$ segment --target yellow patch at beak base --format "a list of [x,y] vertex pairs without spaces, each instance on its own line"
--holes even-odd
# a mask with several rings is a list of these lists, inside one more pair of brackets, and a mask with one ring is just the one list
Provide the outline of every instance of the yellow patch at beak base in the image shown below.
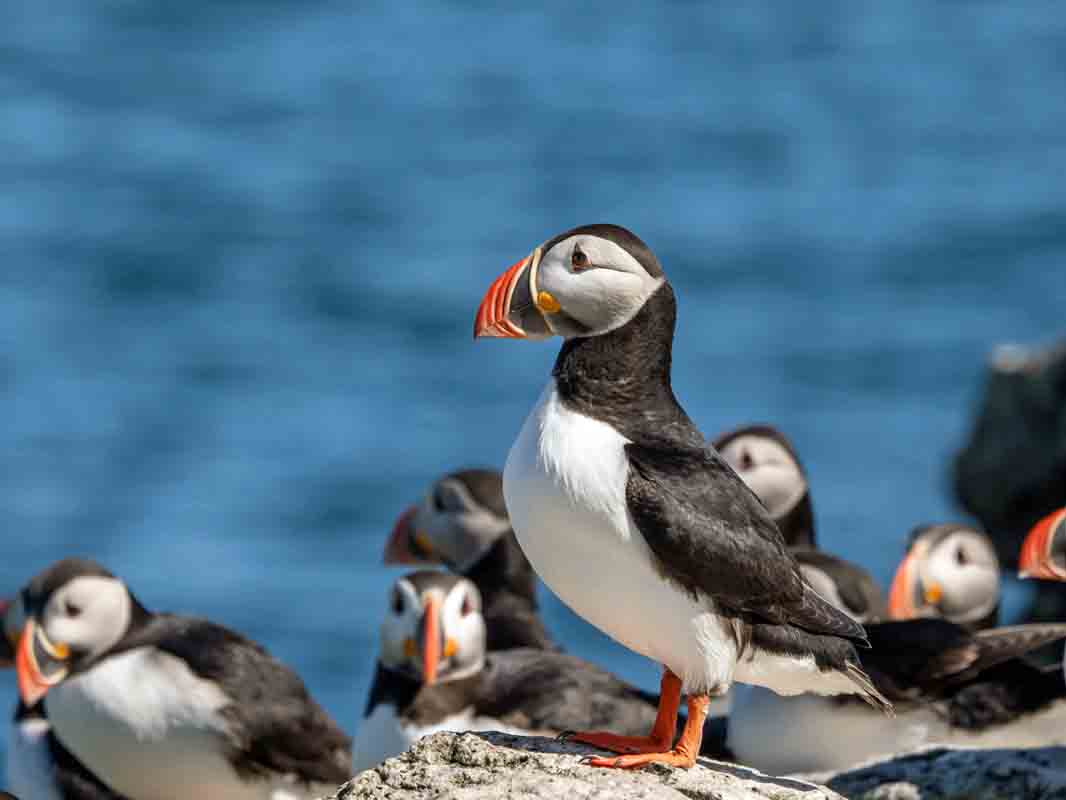
[[406,658],[413,658],[416,654],[416,645],[413,638],[407,637],[404,642],[404,654]]
[[443,657],[448,658],[453,657],[458,650],[458,644],[454,638],[448,638],[445,643],[443,651]]
[[544,313],[557,313],[561,307],[559,303],[552,294],[546,291],[540,291],[537,295],[535,303],[537,309]]
[[925,588],[924,595],[923,594],[925,602],[935,605],[942,599],[943,593],[942,587],[937,583],[931,583]]

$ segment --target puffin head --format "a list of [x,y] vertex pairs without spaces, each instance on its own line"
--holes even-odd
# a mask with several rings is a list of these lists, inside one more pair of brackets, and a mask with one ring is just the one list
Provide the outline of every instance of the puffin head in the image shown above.
[[540,339],[556,335],[566,339],[602,335],[622,326],[632,319],[665,280],[664,272],[653,253],[638,237],[623,227],[606,224],[595,224],[575,228],[548,240],[504,272],[492,283],[479,307],[474,324],[474,336]]
[[781,431],[769,425],[750,425],[719,435],[711,444],[759,498],[781,530],[787,545],[813,547],[815,543],[813,512],[807,476],[794,447]]
[[1041,519],[1030,531],[1023,542],[1019,559],[1019,578],[1037,578],[1062,581],[1066,579],[1066,507],[1055,511]]
[[512,529],[503,499],[502,476],[498,471],[485,469],[466,469],[449,474],[436,481],[421,501],[404,511],[397,520],[385,547],[384,564],[404,564],[437,563],[463,575],[481,560],[497,541]]
[[85,559],[69,558],[55,563],[30,581],[5,613],[5,630],[18,638],[15,661],[20,695],[27,706],[36,703],[54,686],[70,676],[86,669],[115,647],[126,635],[134,622],[147,614],[120,579],[95,562]]
[[912,532],[908,550],[893,578],[889,596],[889,615],[895,619],[908,619],[920,617],[939,617],[974,629],[994,624],[998,615],[1000,568],[993,544],[985,534],[957,524],[919,526]]
[[380,649],[379,660],[385,668],[404,674],[427,686],[461,678],[477,673],[483,667],[486,650],[486,627],[481,611],[481,598],[475,584],[460,576],[431,571],[418,571],[397,579],[390,592],[388,608],[380,630]]

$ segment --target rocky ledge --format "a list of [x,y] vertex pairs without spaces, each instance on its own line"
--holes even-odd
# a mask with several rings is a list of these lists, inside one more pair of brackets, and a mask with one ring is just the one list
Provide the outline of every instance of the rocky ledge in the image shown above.
[[1050,747],[1027,750],[930,748],[839,773],[800,778],[767,776],[745,767],[702,759],[691,771],[654,766],[638,771],[602,770],[583,765],[581,758],[589,752],[585,747],[538,737],[520,737],[499,733],[441,733],[423,739],[408,752],[360,774],[326,800],[518,800],[529,798],[579,800],[880,800],[1066,800],[1066,747]]

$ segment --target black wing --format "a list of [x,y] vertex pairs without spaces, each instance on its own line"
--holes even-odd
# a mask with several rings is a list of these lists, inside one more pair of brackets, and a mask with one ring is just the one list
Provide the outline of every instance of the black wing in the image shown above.
[[663,447],[628,444],[626,448],[630,466],[626,496],[631,516],[659,562],[662,575],[692,594],[709,596],[723,606],[758,621],[792,625],[816,634],[829,634],[866,642],[862,626],[818,596],[804,581],[795,560],[761,502],[712,448]]
[[230,723],[229,757],[238,772],[249,775],[288,774],[303,782],[339,784],[349,779],[351,768],[351,740],[311,697],[299,676],[274,658],[261,646],[232,631],[206,620],[159,615],[150,624],[155,630],[152,642],[156,647],[185,661],[197,676],[217,683],[233,702],[221,710]]

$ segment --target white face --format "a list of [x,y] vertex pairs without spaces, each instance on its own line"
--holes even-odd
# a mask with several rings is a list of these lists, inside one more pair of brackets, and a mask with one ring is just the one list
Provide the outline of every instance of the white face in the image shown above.
[[943,618],[958,623],[974,622],[988,615],[997,605],[999,598],[1000,567],[994,549],[985,537],[975,532],[962,529],[953,532],[934,544],[919,564],[918,573],[925,595],[929,596],[930,588],[938,598],[931,604]]
[[534,281],[536,293],[547,292],[559,304],[559,312],[544,312],[544,318],[552,332],[565,338],[603,334],[622,326],[635,316],[651,295],[663,282],[663,278],[653,278],[631,254],[610,240],[587,234],[577,234],[559,242],[542,255]]
[[477,503],[461,480],[449,477],[437,482],[431,491],[417,506],[412,522],[416,547],[426,541],[432,552],[421,554],[430,560],[438,560],[460,573],[466,573],[511,526],[507,517],[500,517]]
[[439,634],[443,642],[437,676],[439,682],[458,679],[477,672],[483,666],[486,649],[486,631],[481,609],[481,596],[473,583],[461,577],[439,575],[440,581],[420,592],[411,576],[398,579],[389,595],[389,602],[380,630],[380,662],[385,666],[423,680],[427,609],[431,601],[438,604]]
[[129,625],[131,617],[131,600],[126,586],[119,579],[96,576],[75,577],[51,594],[39,616],[38,623],[50,641],[67,645],[80,661],[99,657],[121,640]]
[[755,435],[741,435],[728,442],[720,451],[723,457],[760,499],[775,519],[779,519],[792,510],[808,490],[807,482],[799,466],[787,449],[775,440]]

